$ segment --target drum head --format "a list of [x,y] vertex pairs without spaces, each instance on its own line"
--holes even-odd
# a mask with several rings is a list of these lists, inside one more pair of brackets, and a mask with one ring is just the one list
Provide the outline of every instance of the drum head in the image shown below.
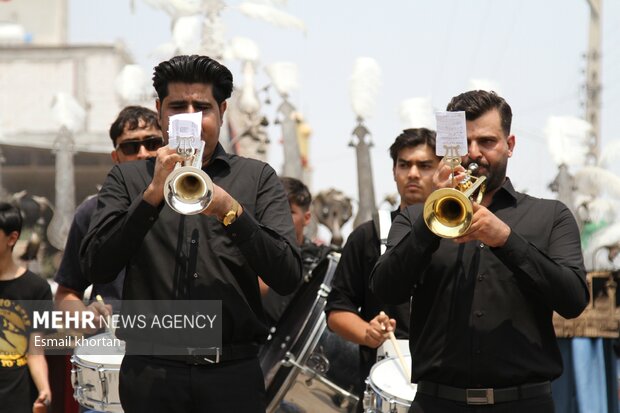
[[110,345],[115,338],[111,333],[106,332],[83,339],[85,344],[77,347],[74,352],[74,357],[83,364],[116,366],[120,366],[125,353],[125,342],[119,339],[121,346]]
[[268,405],[278,404],[293,384],[301,371],[289,363],[282,363],[287,359],[287,353],[291,354],[295,362],[318,372],[321,378],[350,392],[359,377],[359,353],[356,345],[344,340],[327,330],[324,311],[326,295],[322,285],[326,280],[331,280],[336,265],[333,258],[326,258],[321,261],[312,272],[312,277],[302,284],[284,313],[270,339],[262,348],[259,357],[264,374]]
[[[410,378],[406,378],[406,374],[403,370],[398,358],[394,357],[392,358],[387,358],[375,364],[372,368],[370,374],[370,383],[374,390],[386,400],[394,399],[402,404],[410,405],[415,396],[417,385],[410,383]],[[411,356],[406,354],[403,358],[410,368],[411,365]]]
[[[291,351],[294,344],[304,341],[304,338],[298,336],[303,334],[300,329],[308,316],[312,316],[312,311],[316,301],[319,288],[324,279],[328,263],[328,259],[324,259],[312,270],[312,276],[305,280],[299,288],[279,321],[275,331],[261,349],[259,356],[260,363],[264,374],[266,387],[270,387],[277,371],[280,367],[280,363],[285,357],[287,352]],[[320,315],[321,311],[316,311],[316,316]]]

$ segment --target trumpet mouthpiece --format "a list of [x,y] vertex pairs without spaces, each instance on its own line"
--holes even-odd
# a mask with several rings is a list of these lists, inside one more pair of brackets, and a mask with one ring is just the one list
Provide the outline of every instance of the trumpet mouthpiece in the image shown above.
[[474,173],[479,169],[479,165],[477,163],[473,162],[469,164],[468,168],[467,168],[469,172],[473,174]]

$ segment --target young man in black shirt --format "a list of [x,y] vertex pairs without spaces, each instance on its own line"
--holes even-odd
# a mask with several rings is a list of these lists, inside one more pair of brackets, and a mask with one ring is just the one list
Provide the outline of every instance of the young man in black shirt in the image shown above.
[[0,314],[0,413],[25,413],[46,411],[52,397],[48,377],[48,369],[43,349],[35,344],[34,339],[36,333],[32,331],[32,315],[22,312],[26,304],[20,301],[51,301],[52,296],[49,284],[38,276],[15,262],[12,255],[22,228],[22,219],[19,209],[7,203],[0,203],[0,299],[2,303],[2,310]]
[[123,300],[220,300],[222,309],[222,347],[198,356],[194,348],[178,348],[184,355],[165,353],[177,344],[160,340],[146,341],[142,335],[127,330],[122,338],[127,342],[127,352],[141,355],[125,355],[120,372],[120,397],[125,413],[161,411],[172,412],[204,411],[215,412],[264,412],[264,382],[257,356],[259,345],[265,341],[268,331],[263,321],[258,281],[259,276],[279,294],[289,294],[301,280],[301,263],[290,212],[286,196],[274,170],[263,162],[227,154],[218,141],[228,98],[232,91],[232,75],[228,69],[211,58],[193,55],[175,57],[156,66],[153,79],[158,96],[156,103],[164,138],[168,139],[169,117],[176,114],[202,112],[201,138],[205,143],[202,169],[214,182],[213,198],[208,208],[198,215],[180,215],[164,204],[164,186],[167,177],[183,158],[171,147],[159,148],[156,159],[119,164],[113,168],[98,196],[98,206],[81,250],[83,268],[93,282],[110,282],[124,267],[126,271]]
[[[454,97],[448,105],[448,111],[466,111],[468,152],[457,169],[456,182],[464,179],[464,168],[474,161],[479,165],[478,174],[487,176],[487,189],[480,204],[474,203],[472,225],[466,234],[453,240],[441,238],[429,230],[424,221],[420,206],[408,207],[395,220],[389,236],[387,252],[380,258],[371,276],[371,289],[386,302],[399,302],[412,296],[412,309],[410,325],[410,346],[412,357],[412,381],[419,384],[410,413],[459,412],[553,413],[554,407],[550,391],[550,381],[559,376],[563,368],[552,323],[552,314],[554,310],[566,318],[577,317],[589,302],[578,228],[570,210],[559,201],[538,199],[515,191],[506,174],[507,163],[515,148],[515,136],[510,133],[512,112],[505,100],[492,92],[472,91]],[[452,187],[450,166],[441,165],[433,179],[434,188]]]
[[[370,291],[369,284],[370,273],[380,254],[380,235],[374,220],[362,224],[351,233],[343,250],[328,299],[326,309],[328,327],[344,338],[359,345],[360,355],[360,378],[357,388],[359,398],[358,411],[362,411],[362,398],[363,384],[376,360],[378,347],[388,338],[387,331],[395,331],[397,338],[408,339],[409,300],[407,299],[397,305],[387,305]],[[399,209],[391,214],[392,221],[399,210],[411,205],[424,202],[432,190],[432,178],[440,160],[435,154],[435,132],[424,128],[404,130],[395,140],[390,149],[390,155],[393,161],[393,173],[400,199]]]
[[[309,190],[305,184],[297,179],[289,177],[279,177],[287,196],[295,230],[296,241],[300,249],[303,266],[304,276],[315,267],[321,259],[325,258],[332,249],[326,246],[320,246],[315,244],[304,235],[304,229],[310,223],[311,217],[310,207],[312,202],[312,197]],[[284,296],[276,293],[265,285],[261,279],[260,283],[263,308],[265,313],[267,323],[270,327],[276,326],[282,315],[294,297],[295,292]]]
[[[106,304],[113,304],[122,299],[122,289],[124,278],[124,269],[116,279],[109,283],[93,285],[88,306],[82,304],[85,291],[91,284],[82,271],[80,266],[79,251],[81,243],[87,232],[97,204],[97,197],[93,196],[84,201],[76,210],[69,232],[62,260],[54,279],[59,284],[54,299],[55,305],[59,310],[76,311],[80,310],[93,312],[96,317],[104,317],[110,315],[111,306],[107,306],[94,299],[98,295],[102,296]],[[122,109],[110,128],[109,133],[114,149],[111,153],[112,160],[116,164],[138,160],[143,160],[156,155],[156,151],[164,145],[163,136],[158,123],[157,113],[149,109],[138,106],[129,106]]]

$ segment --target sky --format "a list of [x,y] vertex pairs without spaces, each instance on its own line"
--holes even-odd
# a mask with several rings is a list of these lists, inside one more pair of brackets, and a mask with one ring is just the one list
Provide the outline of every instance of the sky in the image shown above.
[[[372,57],[381,67],[381,80],[374,113],[365,123],[371,133],[374,146],[371,152],[375,191],[378,202],[386,195],[395,192],[388,147],[405,126],[398,111],[402,100],[414,97],[429,97],[435,110],[443,110],[451,97],[470,89],[470,79],[488,79],[496,84],[498,91],[512,107],[516,147],[507,171],[516,188],[539,197],[555,197],[547,188],[557,171],[546,143],[544,129],[549,116],[584,116],[585,53],[587,48],[589,7],[586,0],[389,0],[379,2],[360,0],[318,1],[289,0],[283,9],[304,21],[307,31],[281,28],[248,18],[235,8],[240,2],[231,0],[222,14],[227,39],[237,36],[249,37],[259,45],[261,67],[277,61],[292,61],[299,67],[299,88],[291,94],[291,102],[301,111],[312,128],[310,160],[313,170],[311,186],[313,193],[333,187],[357,200],[357,176],[355,152],[348,144],[356,122],[349,94],[349,80],[357,57]],[[152,8],[141,0],[135,0],[135,13],[130,12],[130,0],[70,0],[69,39],[72,43],[82,43],[123,41],[134,60],[150,72],[157,61],[152,54],[158,45],[170,40],[170,18],[163,12]],[[603,1],[602,39],[602,145],[620,137],[620,117],[614,115],[620,108],[620,51],[615,45],[620,44],[620,1]],[[282,168],[282,151],[279,128],[271,126],[269,130],[271,142],[269,161],[278,172]],[[263,108],[271,122],[280,98],[271,91],[271,104]],[[232,61],[226,63],[241,82],[240,63]],[[256,83],[260,88],[270,82],[261,72]]]

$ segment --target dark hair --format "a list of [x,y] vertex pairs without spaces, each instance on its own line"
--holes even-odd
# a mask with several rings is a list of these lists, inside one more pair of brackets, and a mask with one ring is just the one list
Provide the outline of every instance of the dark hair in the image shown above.
[[304,183],[297,179],[289,177],[280,177],[280,181],[281,181],[284,187],[289,203],[299,206],[302,210],[307,211],[309,208],[312,201],[312,197],[307,187]]
[[501,97],[492,91],[475,90],[466,92],[452,98],[450,102],[447,106],[447,111],[465,111],[467,120],[475,120],[490,110],[497,109],[500,115],[502,129],[506,136],[510,135],[512,116],[512,112],[508,103]]
[[176,82],[185,83],[200,83],[212,85],[212,90],[213,96],[219,105],[231,96],[233,85],[233,77],[229,69],[215,60],[207,56],[191,55],[183,55],[181,56],[176,56],[167,61],[161,62],[154,68],[153,85],[158,95],[159,100],[162,101],[168,96],[168,84]]
[[389,151],[391,157],[393,161],[393,165],[395,168],[398,157],[400,151],[405,148],[415,147],[421,145],[428,145],[435,153],[436,139],[436,132],[425,128],[411,128],[403,130],[401,134],[395,139],[394,143],[390,146]]
[[110,127],[109,131],[109,135],[115,147],[116,147],[116,141],[123,133],[126,127],[129,130],[134,130],[140,128],[140,121],[144,121],[144,128],[154,127],[161,130],[158,120],[158,117],[156,111],[139,106],[127,106],[120,112],[115,120]]
[[23,221],[21,213],[19,209],[15,206],[9,203],[5,202],[0,202],[0,230],[3,230],[7,236],[14,231],[21,233]]

